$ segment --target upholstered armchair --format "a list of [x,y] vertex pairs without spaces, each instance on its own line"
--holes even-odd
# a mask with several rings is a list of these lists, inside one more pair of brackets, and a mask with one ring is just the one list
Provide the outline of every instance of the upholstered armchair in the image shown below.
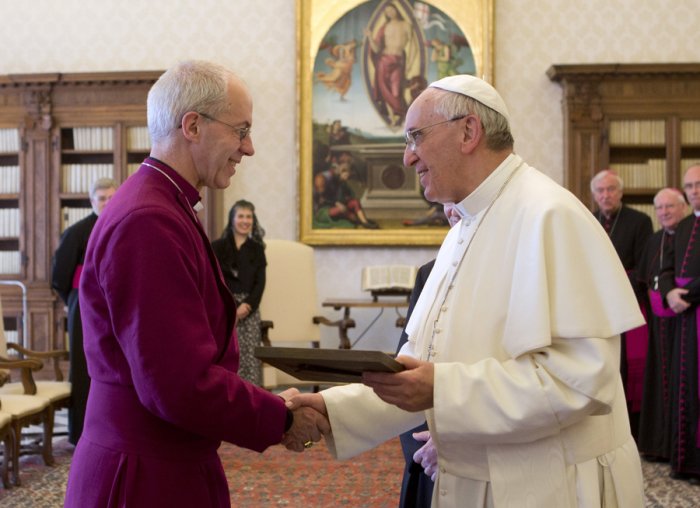
[[[304,347],[319,348],[321,335],[319,324],[338,327],[342,321],[332,322],[318,315],[319,308],[316,283],[314,255],[312,248],[297,241],[267,240],[265,253],[267,261],[266,284],[260,306],[262,322],[262,341],[265,346]],[[300,381],[293,377],[268,365],[263,366],[263,387],[270,390],[278,386],[308,386],[316,383]],[[354,327],[354,322],[344,322],[345,326],[349,328]]]

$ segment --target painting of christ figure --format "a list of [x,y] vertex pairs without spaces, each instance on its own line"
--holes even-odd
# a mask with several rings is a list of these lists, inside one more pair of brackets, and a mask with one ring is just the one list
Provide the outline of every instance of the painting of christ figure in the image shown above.
[[[476,32],[465,32],[456,21],[431,2],[403,0],[371,0],[360,2],[353,0],[339,16],[314,38],[315,42],[307,77],[309,85],[310,107],[305,111],[302,98],[302,122],[310,117],[311,140],[306,153],[311,155],[303,161],[302,206],[302,237],[315,230],[318,238],[357,238],[383,238],[384,233],[401,234],[422,230],[429,233],[430,242],[437,242],[449,228],[441,213],[442,206],[426,201],[415,169],[403,166],[405,117],[410,105],[431,82],[455,74],[478,74],[484,63],[475,56],[483,54],[483,42],[473,38]],[[463,2],[485,2],[489,0],[454,0],[465,13]],[[319,3],[324,10],[340,12],[337,6]],[[477,13],[487,4],[479,4],[472,9]],[[300,0],[315,6],[316,0]],[[453,0],[441,0],[441,6]]]

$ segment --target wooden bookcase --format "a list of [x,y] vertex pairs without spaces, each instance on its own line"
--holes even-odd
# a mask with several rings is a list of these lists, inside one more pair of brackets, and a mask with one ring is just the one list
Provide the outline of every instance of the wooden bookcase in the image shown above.
[[623,201],[648,213],[656,220],[652,205],[655,192],[664,187],[674,187],[681,190],[683,173],[690,165],[700,163],[700,64],[597,64],[553,65],[547,71],[548,77],[563,87],[564,145],[564,185],[594,211],[595,205],[590,189],[590,180],[598,171],[610,168],[622,173],[625,184]]
[[[0,251],[16,251],[20,261],[17,273],[0,273],[0,280],[18,280],[26,285],[28,304],[26,347],[40,351],[65,348],[65,317],[64,304],[51,289],[51,267],[53,254],[58,245],[63,227],[62,209],[66,207],[90,208],[87,188],[66,188],[65,167],[70,164],[112,164],[111,177],[121,184],[129,175],[129,169],[143,160],[150,151],[147,145],[130,143],[133,129],[146,127],[146,102],[148,91],[163,71],[76,74],[33,74],[0,76],[0,133],[5,129],[14,129],[17,134],[17,151],[0,151],[0,183],[4,168],[19,165],[19,189],[13,193],[0,193],[0,212],[6,208],[19,208],[19,235],[15,237],[0,237]],[[21,331],[23,311],[21,289],[16,286],[0,286],[0,295],[5,323],[11,329],[19,329],[19,343],[24,343]],[[221,193],[205,189],[202,194],[204,209],[199,215],[208,235],[217,237],[221,230]],[[76,145],[75,130],[95,127],[110,128],[109,146],[98,149]]]

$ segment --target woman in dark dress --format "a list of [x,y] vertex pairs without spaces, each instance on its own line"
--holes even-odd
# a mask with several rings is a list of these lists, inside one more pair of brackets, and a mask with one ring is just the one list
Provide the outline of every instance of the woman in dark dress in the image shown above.
[[253,204],[244,200],[238,200],[230,210],[228,223],[220,239],[213,242],[212,247],[218,260],[227,286],[233,295],[237,305],[237,319],[236,328],[240,350],[240,364],[238,373],[241,378],[258,386],[262,386],[262,376],[261,363],[253,355],[254,347],[261,345],[261,320],[259,306],[265,285],[266,260],[264,251],[265,245],[263,241],[264,232],[256,217]]

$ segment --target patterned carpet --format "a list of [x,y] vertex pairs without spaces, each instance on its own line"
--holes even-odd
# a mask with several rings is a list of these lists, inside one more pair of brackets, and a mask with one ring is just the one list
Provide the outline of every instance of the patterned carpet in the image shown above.
[[[397,506],[403,463],[399,441],[395,439],[357,458],[341,462],[332,461],[324,444],[319,444],[302,454],[293,454],[278,446],[270,449],[261,455],[226,444],[219,449],[231,489],[232,505],[236,507],[264,507],[273,506],[298,507],[362,507],[380,508]],[[53,446],[57,465],[52,468],[45,467],[39,458],[29,457],[22,458],[21,477],[24,486],[7,491],[0,489],[0,507],[27,508],[59,508],[63,506],[66,484],[73,448],[63,438]],[[674,481],[668,478],[668,465],[642,462],[647,499],[646,508],[700,508],[700,489],[682,481]]]

